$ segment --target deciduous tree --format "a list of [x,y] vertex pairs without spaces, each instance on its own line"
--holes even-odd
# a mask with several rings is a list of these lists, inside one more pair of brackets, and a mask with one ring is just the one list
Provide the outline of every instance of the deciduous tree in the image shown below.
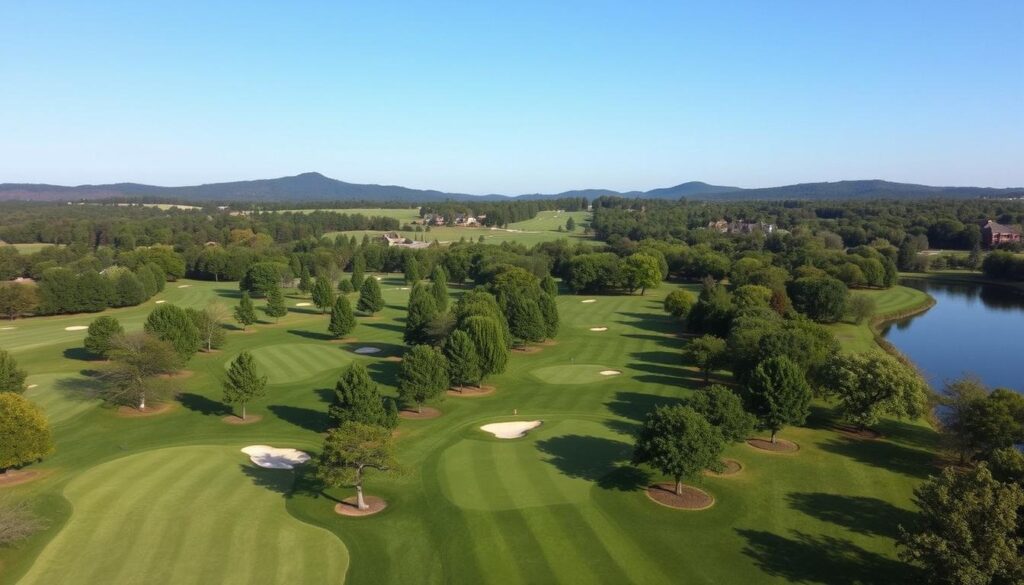
[[700,369],[704,376],[704,382],[708,383],[711,371],[725,366],[727,362],[726,340],[710,335],[706,335],[689,341],[683,350],[683,358]]
[[692,295],[685,290],[677,289],[670,292],[666,297],[664,301],[664,310],[681,321],[685,321],[694,304],[694,299]]
[[777,433],[788,425],[803,424],[809,414],[809,408],[812,395],[803,373],[788,357],[773,357],[762,361],[753,372],[749,385],[751,406],[762,427],[771,431],[771,441],[775,444]]
[[166,304],[155,308],[149,315],[144,324],[144,331],[160,339],[169,343],[185,362],[200,348],[201,342],[199,331],[186,311],[177,305]]
[[97,318],[90,323],[84,343],[85,349],[97,356],[102,357],[106,357],[112,346],[112,340],[116,336],[124,333],[124,329],[116,318],[109,316],[102,316]]
[[153,401],[161,399],[170,393],[170,388],[160,380],[158,376],[175,372],[180,366],[182,359],[171,344],[147,333],[137,333],[116,336],[113,340],[111,349],[108,353],[112,363],[101,373],[107,384],[101,396],[106,400],[113,403],[135,406],[140,410],[146,410],[147,399]]
[[471,385],[479,385],[482,375],[479,358],[474,343],[466,332],[459,330],[455,330],[450,334],[443,349],[449,365],[450,380],[452,385],[459,388]]
[[468,336],[473,343],[480,361],[481,380],[491,375],[502,373],[505,369],[510,356],[509,349],[502,341],[502,331],[494,317],[473,316],[466,319],[460,327]]
[[705,469],[716,471],[722,470],[721,455],[724,448],[724,442],[720,431],[690,406],[660,406],[650,413],[640,430],[634,449],[632,460],[634,464],[647,464],[674,479],[676,495],[682,495],[683,479],[694,479]]
[[312,289],[312,300],[315,306],[320,309],[322,314],[332,307],[334,303],[335,297],[334,289],[329,280],[322,276],[318,276]]
[[924,411],[927,394],[927,387],[919,375],[893,357],[879,351],[858,354],[838,353],[830,357],[824,367],[823,381],[828,392],[838,397],[837,412],[845,419],[862,429],[877,423],[883,414],[899,417],[917,417]]
[[0,348],[0,393],[22,393],[25,389],[25,380],[27,376],[27,372],[20,368],[14,358],[6,351]]
[[999,483],[993,477],[983,462],[978,467],[964,471],[946,468],[939,477],[932,477],[916,488],[914,502],[919,511],[913,525],[900,528],[898,553],[901,559],[919,566],[926,583],[937,585],[967,585],[1010,584],[1024,582],[1024,558],[1020,553],[1024,545],[1020,529],[1019,515],[1024,503],[1024,493],[1018,485]]
[[717,385],[711,385],[700,390],[687,400],[686,404],[705,417],[709,422],[720,430],[724,439],[729,442],[741,442],[748,438],[754,429],[757,419],[745,410],[741,398],[734,392],[725,386]]
[[317,476],[325,484],[332,487],[352,486],[356,489],[358,509],[363,510],[367,509],[363,494],[363,482],[364,474],[367,469],[375,469],[379,471],[388,471],[395,467],[391,431],[384,427],[352,421],[347,421],[337,428],[329,431],[319,458],[317,468]]
[[19,467],[39,460],[53,452],[54,446],[51,432],[46,418],[42,410],[27,399],[13,392],[0,392],[0,472]]

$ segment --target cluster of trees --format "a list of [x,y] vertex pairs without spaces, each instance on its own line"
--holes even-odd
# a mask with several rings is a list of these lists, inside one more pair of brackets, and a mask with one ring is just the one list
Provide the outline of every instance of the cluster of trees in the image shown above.
[[[52,435],[48,422],[41,409],[24,397],[26,372],[19,367],[15,359],[7,352],[0,348],[0,474],[40,460],[54,451],[54,445]],[[0,505],[0,520],[6,509]],[[0,527],[0,542],[3,538],[3,529]]]
[[625,291],[631,294],[639,289],[643,295],[647,288],[656,288],[666,275],[663,271],[662,265],[665,261],[663,256],[642,252],[637,252],[623,257],[611,252],[576,255],[570,260],[565,271],[565,285],[574,292],[603,293],[618,291]]
[[994,251],[986,256],[982,264],[982,270],[986,276],[997,279],[1006,280],[1024,281],[1024,255],[1011,253],[1006,251]]
[[209,351],[221,347],[225,340],[224,322],[227,318],[227,310],[222,305],[213,302],[202,310],[186,309],[170,304],[157,307],[147,316],[142,332],[127,334],[116,318],[102,315],[90,323],[83,346],[95,356],[109,359],[109,364],[99,372],[105,387],[100,396],[110,403],[132,406],[144,411],[149,403],[167,398],[171,391],[165,376],[178,371],[198,350]]
[[35,292],[38,302],[35,307],[22,309],[22,313],[52,314],[90,312],[97,312],[113,307],[135,306],[142,303],[164,289],[167,278],[162,268],[155,263],[142,264],[135,271],[119,266],[107,268],[102,274],[91,269],[77,273],[67,268],[51,268],[43,271]]

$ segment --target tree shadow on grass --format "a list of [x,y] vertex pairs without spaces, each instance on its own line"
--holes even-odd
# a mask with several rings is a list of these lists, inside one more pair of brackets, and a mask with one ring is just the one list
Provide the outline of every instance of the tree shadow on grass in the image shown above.
[[288,329],[287,333],[312,340],[321,341],[326,341],[334,339],[334,336],[327,333],[316,332],[298,329]]
[[682,385],[684,379],[682,376],[683,369],[679,367],[671,367],[660,365],[637,363],[633,363],[627,366],[630,369],[645,373],[634,376],[635,380],[646,383],[676,386]]
[[370,323],[366,323],[365,326],[368,327],[387,331],[391,331],[395,332],[404,333],[405,329],[403,326],[391,323],[379,322],[374,322]]
[[898,534],[897,526],[910,526],[916,517],[912,511],[897,507],[880,499],[871,497],[846,496],[815,492],[813,493],[791,493],[786,496],[790,507],[815,518],[844,527],[854,532],[874,537],[883,537],[896,538]]
[[627,460],[632,452],[632,447],[626,443],[612,439],[574,434],[555,437],[536,442],[537,450],[550,456],[546,461],[556,467],[562,474],[572,477],[597,482],[616,469],[616,463]]
[[652,342],[664,347],[668,347],[679,351],[683,346],[682,340],[673,336],[646,334],[626,333],[621,335],[622,337]]
[[862,549],[848,540],[829,536],[818,536],[796,531],[793,539],[764,531],[738,529],[737,533],[746,539],[747,543],[742,552],[754,561],[758,568],[773,577],[780,578],[792,583],[818,583],[832,585],[883,585],[908,582],[915,572],[910,566],[879,554]]
[[233,299],[240,299],[242,295],[241,291],[237,289],[218,288],[214,291],[219,297]]
[[394,362],[384,362],[380,361],[369,364],[367,368],[373,381],[379,384],[387,386],[398,386],[398,376],[400,369],[400,363]]
[[63,356],[68,359],[83,361],[102,361],[102,358],[91,353],[83,347],[74,347],[63,350]]
[[612,401],[605,404],[610,411],[619,416],[640,422],[646,420],[647,414],[652,411],[658,406],[667,405],[677,405],[683,403],[683,399],[677,397],[646,394],[635,392],[621,391],[616,393]]
[[290,306],[288,308],[289,312],[311,315],[322,315],[326,317],[330,315],[328,312],[323,312],[319,309],[314,307],[300,307]]
[[608,428],[618,433],[630,436],[636,436],[641,428],[641,424],[637,422],[621,420],[619,419],[607,419],[604,423]]
[[180,393],[178,397],[179,402],[187,409],[209,416],[225,416],[231,414],[232,410],[229,406],[201,395],[193,393]]
[[939,448],[941,443],[941,437],[938,432],[930,428],[904,421],[887,419],[882,421],[873,428],[882,433],[885,438],[907,446],[929,450],[935,450]]
[[293,496],[293,485],[296,483],[295,472],[291,470],[273,469],[266,469],[250,463],[240,465],[243,474],[250,478],[255,485],[277,493],[289,498]]
[[67,398],[74,400],[90,401],[102,397],[105,387],[103,381],[99,376],[99,372],[85,369],[82,373],[86,378],[74,377],[58,378],[55,383],[55,388]]
[[336,398],[336,393],[334,388],[318,388],[314,390],[321,402],[329,404],[333,404]]
[[867,465],[916,478],[923,479],[938,472],[935,466],[935,454],[929,451],[903,446],[885,440],[868,441],[835,437],[819,446],[824,451],[845,456]]
[[629,355],[637,361],[653,364],[659,364],[669,366],[680,366],[684,363],[679,352],[659,351],[644,351],[642,352],[634,352]]
[[319,433],[327,431],[330,425],[328,413],[306,408],[283,405],[272,405],[267,408],[277,416],[283,420],[304,429]]
[[619,323],[632,326],[649,331],[666,334],[678,334],[682,329],[681,324],[675,319],[667,315],[658,315],[650,313],[622,312],[616,313],[628,319],[619,321]]

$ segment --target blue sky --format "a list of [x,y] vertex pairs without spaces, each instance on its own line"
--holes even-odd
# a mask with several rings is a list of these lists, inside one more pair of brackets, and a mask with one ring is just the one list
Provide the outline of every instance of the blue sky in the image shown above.
[[942,185],[1024,186],[1024,2],[865,1],[633,2],[574,1],[458,2],[27,2],[0,0],[0,182],[90,183],[128,181],[173,185],[280,176],[315,170],[342,180],[478,193],[554,192],[572,188],[648,189],[693,180],[748,187],[867,177]]

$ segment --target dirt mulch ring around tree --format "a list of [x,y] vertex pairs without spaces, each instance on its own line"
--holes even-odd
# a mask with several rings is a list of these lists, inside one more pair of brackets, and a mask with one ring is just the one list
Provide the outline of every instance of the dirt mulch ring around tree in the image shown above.
[[715,500],[712,495],[698,488],[686,485],[683,486],[681,495],[675,494],[675,484],[667,482],[652,485],[647,488],[646,493],[649,498],[658,504],[675,509],[688,510],[701,510],[709,508],[714,505]]
[[785,439],[777,438],[775,443],[772,443],[770,439],[760,438],[747,439],[746,444],[759,450],[775,453],[796,453],[800,447],[795,443]]
[[354,343],[358,341],[358,338],[352,337],[345,337],[338,339],[333,339],[329,340],[329,343],[342,344]]
[[381,498],[374,496],[364,496],[364,502],[369,508],[361,510],[357,508],[356,497],[352,496],[335,505],[334,510],[336,514],[352,517],[361,517],[373,515],[379,513],[387,507],[387,502]]
[[558,341],[553,339],[548,339],[544,341],[539,343],[539,345],[547,347],[550,346],[554,346],[558,344]]
[[483,385],[479,387],[470,386],[451,389],[447,391],[446,395],[452,397],[468,397],[466,398],[486,396],[494,393],[496,390],[495,386],[491,385]]
[[130,418],[156,416],[171,411],[175,406],[171,403],[162,403],[151,406],[148,406],[143,410],[133,407],[127,406],[119,406],[117,409],[117,415],[120,417]]
[[403,358],[400,356],[390,356],[382,358],[382,361],[393,362],[399,363],[403,361]]
[[27,483],[38,479],[46,475],[46,472],[33,470],[10,470],[5,473],[0,473],[0,488],[11,487]]
[[543,347],[535,345],[529,346],[514,347],[512,351],[525,354],[530,354],[539,352],[543,350]]
[[724,466],[724,470],[721,472],[706,471],[704,475],[711,477],[726,477],[735,475],[742,471],[743,467],[739,461],[732,459],[724,459],[723,462]]
[[234,425],[243,425],[252,424],[261,421],[263,417],[260,415],[250,415],[243,419],[235,415],[229,415],[222,417],[222,421],[227,424]]
[[424,420],[436,418],[441,416],[442,412],[436,408],[424,406],[420,411],[404,409],[399,412],[399,418],[407,420]]
[[844,437],[861,440],[878,440],[882,438],[882,434],[878,431],[869,428],[859,429],[855,427],[847,425],[834,425],[834,430]]

